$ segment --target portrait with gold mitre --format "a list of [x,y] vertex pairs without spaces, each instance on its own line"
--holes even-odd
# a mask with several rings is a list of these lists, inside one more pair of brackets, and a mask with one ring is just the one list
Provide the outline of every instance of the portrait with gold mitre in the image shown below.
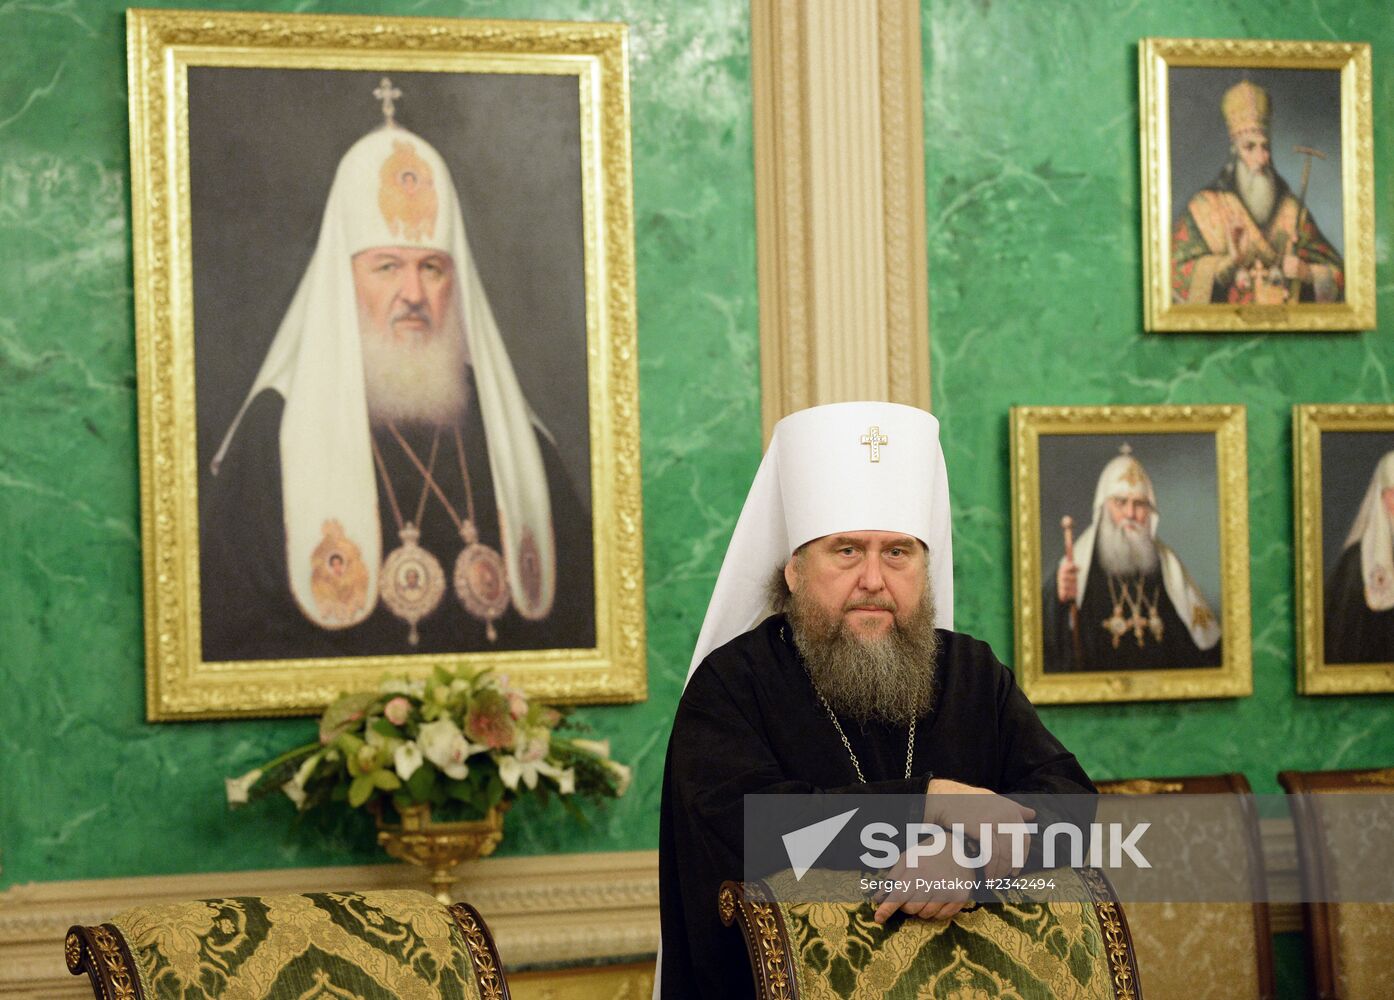
[[1370,218],[1372,175],[1368,137],[1368,46],[1337,43],[1147,39],[1142,44],[1146,277],[1148,329],[1356,329],[1373,324]]

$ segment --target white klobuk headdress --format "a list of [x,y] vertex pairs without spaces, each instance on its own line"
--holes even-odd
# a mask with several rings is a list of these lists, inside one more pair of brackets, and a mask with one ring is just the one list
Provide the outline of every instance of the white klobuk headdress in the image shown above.
[[1361,566],[1365,600],[1371,611],[1386,611],[1394,607],[1394,539],[1391,535],[1390,519],[1383,504],[1383,491],[1394,487],[1394,451],[1384,455],[1378,463],[1351,529],[1343,545],[1343,550],[1355,544],[1360,544]]
[[1082,604],[1094,552],[1098,529],[1102,519],[1109,516],[1105,509],[1106,502],[1113,497],[1142,497],[1152,507],[1148,522],[1148,532],[1156,547],[1164,587],[1173,606],[1199,650],[1209,650],[1215,646],[1221,635],[1219,624],[1201,592],[1171,548],[1156,539],[1159,516],[1154,485],[1142,465],[1131,453],[1131,449],[1124,445],[1123,453],[1112,458],[1105,466],[1098,480],[1092,506],[1093,521],[1075,542],[1074,557],[1078,572],[1078,583],[1075,604]]
[[832,533],[868,530],[894,531],[910,535],[926,543],[937,627],[951,629],[953,621],[952,547],[948,483],[936,418],[918,408],[886,402],[851,402],[817,406],[787,416],[776,425],[769,447],[758,470],[732,536],[689,668],[689,676],[711,651],[753,627],[762,617],[770,575],[803,543]]
[[455,187],[442,156],[424,140],[392,122],[357,141],[342,157],[330,191],[315,251],[254,383],[212,462],[215,474],[247,408],[260,391],[272,388],[286,399],[279,433],[287,565],[291,591],[306,618],[327,629],[346,628],[367,619],[377,602],[382,543],[351,257],[374,246],[431,249],[449,254],[454,264],[458,314],[462,319],[482,415],[511,601],[523,618],[540,619],[550,612],[555,594],[556,564],[549,493],[532,417],[509,359],[469,249]]

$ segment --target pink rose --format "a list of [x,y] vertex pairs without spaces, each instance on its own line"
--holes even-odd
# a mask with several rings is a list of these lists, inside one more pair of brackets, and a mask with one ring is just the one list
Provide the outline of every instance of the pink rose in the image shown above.
[[481,692],[470,707],[465,720],[465,734],[474,742],[483,744],[491,749],[500,749],[511,747],[515,739],[515,727],[507,699],[495,692]]
[[386,704],[383,711],[386,719],[395,726],[402,726],[407,720],[411,710],[411,703],[407,698],[398,696],[392,699]]

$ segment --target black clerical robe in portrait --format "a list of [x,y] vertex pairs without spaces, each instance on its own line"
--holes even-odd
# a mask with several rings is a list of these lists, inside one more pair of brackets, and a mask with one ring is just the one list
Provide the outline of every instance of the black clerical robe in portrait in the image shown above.
[[912,778],[904,779],[907,728],[839,719],[868,783],[859,783],[847,750],[815,693],[783,616],[777,615],[708,655],[691,677],[677,711],[666,762],[660,828],[660,896],[663,946],[662,997],[738,998],[752,996],[754,982],[738,928],[721,926],[716,899],[722,880],[743,878],[743,795],[757,793],[922,794],[930,774],[1005,793],[1091,794],[1095,789],[1077,761],[1046,729],[1010,674],[985,643],[959,633],[940,631],[942,646],[935,666],[937,693],[934,710],[917,724]]
[[[538,434],[549,491],[557,560],[557,584],[552,612],[540,621],[525,620],[511,604],[496,622],[497,641],[488,641],[485,623],[468,614],[452,587],[453,564],[464,546],[453,518],[435,495],[427,495],[419,544],[441,562],[446,589],[438,607],[419,622],[419,643],[408,644],[409,624],[392,613],[380,598],[366,620],[346,629],[328,630],[309,620],[296,605],[287,576],[279,442],[283,397],[268,389],[255,398],[245,414],[220,471],[200,500],[200,528],[203,656],[208,661],[326,657],[589,647],[595,645],[595,627],[591,516],[577,498],[553,444]],[[499,551],[500,534],[478,395],[470,377],[468,410],[460,426],[480,542]],[[373,425],[372,432],[388,472],[403,519],[415,520],[424,480],[386,426]],[[433,475],[460,517],[467,515],[466,488],[456,453],[453,427],[441,431]],[[401,544],[391,500],[379,472],[376,477],[384,558]],[[424,465],[429,458],[435,429],[406,423],[397,427]]]
[[[1158,641],[1144,628],[1141,646],[1131,629],[1120,637],[1115,648],[1113,636],[1104,623],[1113,616],[1114,610],[1106,573],[1098,567],[1089,573],[1078,616],[1080,658],[1076,656],[1069,615],[1069,604],[1059,602],[1054,573],[1049,574],[1043,593],[1043,665],[1046,673],[1219,667],[1222,663],[1222,639],[1208,650],[1201,650],[1177,612],[1158,571],[1141,578],[1142,591],[1149,600],[1155,599],[1162,626],[1162,639]],[[1124,606],[1123,615],[1130,616],[1130,610]]]
[[1353,544],[1345,549],[1326,584],[1324,610],[1324,658],[1327,663],[1382,663],[1394,661],[1394,609],[1374,612],[1366,601],[1360,544]]

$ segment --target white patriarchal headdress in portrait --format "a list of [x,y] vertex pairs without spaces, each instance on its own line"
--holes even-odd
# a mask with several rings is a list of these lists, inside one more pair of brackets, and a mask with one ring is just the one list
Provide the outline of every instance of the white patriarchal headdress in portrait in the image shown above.
[[1209,650],[1215,646],[1221,635],[1220,626],[1204,597],[1175,552],[1156,538],[1160,516],[1153,480],[1125,443],[1118,454],[1106,464],[1097,483],[1092,506],[1093,521],[1080,535],[1074,546],[1074,558],[1078,571],[1075,605],[1082,605],[1093,559],[1097,537],[1102,519],[1109,516],[1105,508],[1107,500],[1114,497],[1139,497],[1146,500],[1151,508],[1148,519],[1148,533],[1156,547],[1163,585],[1172,604],[1199,650]]
[[850,402],[817,406],[791,414],[777,424],[731,538],[688,671],[688,677],[709,652],[753,627],[763,614],[769,576],[803,543],[836,532],[875,530],[902,532],[922,540],[928,550],[929,577],[938,628],[953,628],[952,540],[947,476],[936,418],[921,409],[887,402]]
[[1386,611],[1394,607],[1394,539],[1391,535],[1390,517],[1386,511],[1383,496],[1385,490],[1394,488],[1394,452],[1387,452],[1378,462],[1351,528],[1342,546],[1342,550],[1358,543],[1360,547],[1361,565],[1365,602],[1371,611]]
[[[383,551],[352,263],[353,255],[373,247],[432,249],[448,254],[454,262],[458,315],[462,318],[484,426],[511,600],[523,618],[540,619],[550,612],[555,594],[556,562],[549,494],[532,414],[523,395],[471,255],[455,187],[443,158],[427,141],[396,124],[387,101],[387,122],[355,143],[341,158],[329,193],[315,250],[254,382],[212,462],[215,475],[251,400],[267,388],[286,400],[279,434],[287,567],[291,592],[305,617],[325,628],[345,628],[366,619],[376,604]],[[331,568],[340,585],[326,589],[326,575]]]

